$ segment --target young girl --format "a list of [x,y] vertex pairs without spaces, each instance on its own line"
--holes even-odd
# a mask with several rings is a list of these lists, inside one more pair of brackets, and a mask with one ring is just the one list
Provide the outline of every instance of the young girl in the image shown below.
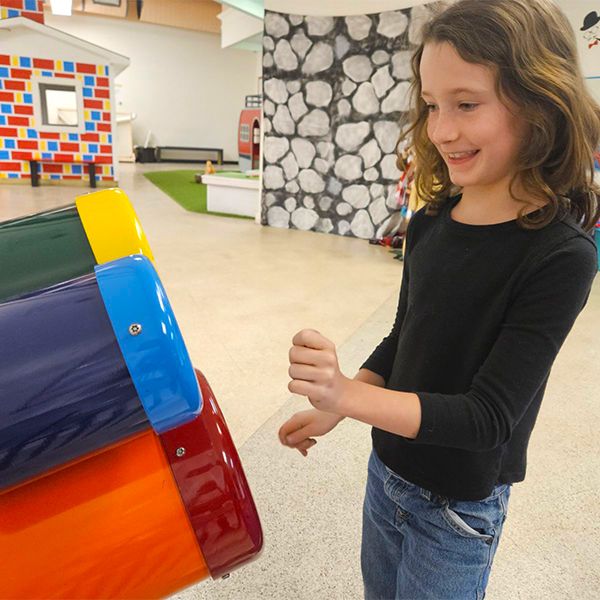
[[428,204],[411,218],[407,235],[407,251],[396,318],[390,334],[376,348],[353,380],[340,373],[334,344],[313,329],[296,334],[290,354],[290,391],[307,397],[315,409],[297,413],[279,429],[281,442],[304,453],[346,416],[372,425],[373,451],[370,458],[363,518],[361,563],[366,597],[419,600],[483,598],[505,518],[511,485],[525,478],[527,448],[553,361],[588,297],[597,268],[596,248],[589,232],[599,217],[599,188],[593,184],[593,153],[600,141],[600,109],[587,91],[579,68],[574,36],[566,18],[550,0],[460,0],[428,23],[413,59],[415,109],[409,135],[417,159],[416,190]]

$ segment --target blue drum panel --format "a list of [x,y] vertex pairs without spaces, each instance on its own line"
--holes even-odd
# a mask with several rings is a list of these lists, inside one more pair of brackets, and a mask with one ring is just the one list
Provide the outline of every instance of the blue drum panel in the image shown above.
[[115,337],[94,275],[86,275],[0,305],[0,489],[39,475],[50,469],[111,444],[151,426],[132,382]]

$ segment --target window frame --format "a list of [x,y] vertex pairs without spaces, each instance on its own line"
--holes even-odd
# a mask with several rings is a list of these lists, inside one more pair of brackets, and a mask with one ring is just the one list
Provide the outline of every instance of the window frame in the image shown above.
[[[31,77],[34,106],[34,113],[35,129],[41,132],[72,133],[85,133],[84,105],[83,100],[83,84],[80,80],[73,78],[51,77],[39,77]],[[76,95],[77,117],[78,125],[57,125],[45,123],[44,116],[47,116],[46,96],[45,92],[49,89],[63,89],[66,88],[71,88],[67,91],[73,90]]]

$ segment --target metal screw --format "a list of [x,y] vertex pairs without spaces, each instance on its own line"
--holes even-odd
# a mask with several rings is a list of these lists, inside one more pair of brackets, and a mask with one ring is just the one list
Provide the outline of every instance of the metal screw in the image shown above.
[[135,336],[139,335],[142,331],[142,325],[138,323],[134,323],[129,326],[129,331],[130,335]]
[[187,450],[183,447],[179,447],[176,451],[176,456],[178,457],[182,457],[185,455],[186,451]]
[[226,573],[228,574],[224,574],[222,577],[223,581],[224,580],[230,577],[230,573]]

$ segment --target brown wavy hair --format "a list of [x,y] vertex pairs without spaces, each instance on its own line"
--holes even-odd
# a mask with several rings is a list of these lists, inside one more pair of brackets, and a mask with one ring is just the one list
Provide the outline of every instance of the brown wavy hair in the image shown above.
[[402,140],[411,145],[416,161],[415,183],[419,195],[427,204],[427,214],[436,214],[450,196],[461,190],[451,182],[445,162],[427,135],[427,107],[421,96],[420,64],[425,44],[449,42],[465,61],[490,67],[496,72],[496,91],[503,102],[517,107],[529,130],[518,155],[520,170],[510,182],[509,191],[513,199],[522,202],[513,192],[513,186],[520,176],[525,192],[548,203],[530,216],[524,214],[525,207],[519,212],[518,223],[525,229],[539,229],[551,222],[557,214],[570,213],[585,231],[591,230],[600,217],[600,186],[594,183],[594,152],[600,144],[600,108],[587,89],[578,59],[576,40],[569,21],[551,0],[459,0],[435,15],[422,29],[422,42],[413,54],[412,110],[409,117],[409,125],[402,135]]

